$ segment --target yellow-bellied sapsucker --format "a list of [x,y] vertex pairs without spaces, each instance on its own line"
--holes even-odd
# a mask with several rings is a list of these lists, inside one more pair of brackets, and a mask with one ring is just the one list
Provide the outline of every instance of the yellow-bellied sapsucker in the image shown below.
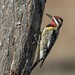
[[32,67],[31,71],[32,69],[33,71],[33,69],[41,60],[41,63],[40,68],[44,62],[44,61],[49,53],[56,40],[59,33],[60,27],[62,26],[63,20],[63,19],[57,16],[52,16],[48,14],[46,14],[48,17],[52,19],[52,22],[46,26],[43,30],[41,34],[41,38],[39,46],[40,46],[39,49],[38,56],[36,61]]

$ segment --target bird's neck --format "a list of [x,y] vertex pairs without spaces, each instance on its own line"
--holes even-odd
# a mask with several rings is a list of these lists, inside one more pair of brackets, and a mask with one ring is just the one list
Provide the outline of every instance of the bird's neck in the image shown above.
[[57,28],[58,27],[49,26],[51,27],[46,27],[47,30],[56,30]]

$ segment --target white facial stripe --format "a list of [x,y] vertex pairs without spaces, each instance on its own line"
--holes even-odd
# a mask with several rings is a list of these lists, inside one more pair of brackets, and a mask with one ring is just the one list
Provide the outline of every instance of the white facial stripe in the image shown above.
[[60,21],[62,20],[58,19],[60,23],[62,22]]
[[54,20],[57,25],[59,25],[59,24],[55,18],[53,17]]

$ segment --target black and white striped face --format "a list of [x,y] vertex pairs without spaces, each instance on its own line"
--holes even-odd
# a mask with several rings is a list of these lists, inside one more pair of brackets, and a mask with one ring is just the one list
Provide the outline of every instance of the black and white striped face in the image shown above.
[[63,19],[57,16],[53,16],[53,20],[58,28],[60,28],[63,22]]
[[56,27],[60,28],[63,22],[63,19],[57,16],[52,16],[48,14],[46,14],[48,17],[52,19],[52,24],[56,24],[52,26],[58,26]]

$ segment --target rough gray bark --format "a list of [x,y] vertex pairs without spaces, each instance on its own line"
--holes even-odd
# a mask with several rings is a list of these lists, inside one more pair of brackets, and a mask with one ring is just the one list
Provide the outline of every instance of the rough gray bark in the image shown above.
[[33,61],[36,49],[38,37],[39,37],[39,33],[41,24],[42,18],[45,2],[45,0],[0,0],[0,75],[30,75],[31,72],[30,71]]

